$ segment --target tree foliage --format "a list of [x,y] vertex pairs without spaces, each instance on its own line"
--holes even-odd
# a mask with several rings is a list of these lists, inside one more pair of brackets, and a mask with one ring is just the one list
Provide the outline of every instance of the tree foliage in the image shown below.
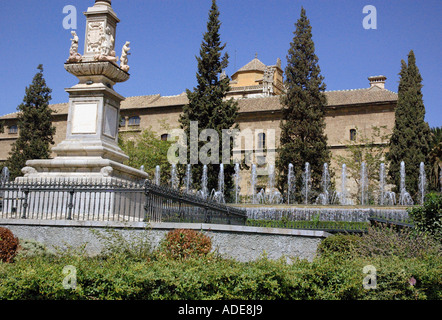
[[315,53],[314,43],[312,39],[312,29],[304,8],[302,8],[300,17],[296,24],[293,41],[291,42],[287,57],[287,66],[285,70],[285,85],[287,89],[287,93],[281,97],[282,112],[280,148],[276,165],[280,174],[278,184],[281,191],[286,190],[288,167],[291,162],[294,166],[295,175],[297,179],[297,190],[301,190],[302,174],[305,162],[309,162],[312,172],[312,188],[318,190],[320,186],[323,164],[330,162],[330,152],[327,148],[327,138],[324,132],[325,128],[325,115],[327,102],[324,93],[326,86],[318,64],[318,58]]
[[440,180],[442,172],[442,127],[435,127],[431,129],[430,152],[428,156],[429,176],[428,175],[429,189],[431,190],[438,191],[442,191],[442,181]]
[[427,233],[433,237],[441,243],[442,241],[442,194],[431,193],[426,196],[425,201],[423,205],[418,207],[408,209],[408,212],[412,218],[414,224],[417,231]]
[[395,122],[387,156],[389,163],[389,175],[392,184],[396,186],[396,192],[400,192],[400,163],[404,160],[406,171],[406,189],[415,199],[418,192],[419,166],[421,162],[427,163],[429,151],[430,131],[428,124],[424,121],[425,115],[425,107],[423,102],[422,87],[422,78],[416,63],[416,59],[412,49],[408,55],[408,65],[403,59],[401,62],[401,70],[399,74],[400,78],[398,90],[398,99],[397,106],[395,110]]
[[19,138],[12,144],[12,149],[5,164],[9,168],[11,179],[21,175],[21,170],[25,165],[27,160],[36,159],[48,159],[51,154],[50,145],[54,144],[53,137],[55,133],[55,128],[52,124],[52,116],[53,110],[49,108],[50,94],[52,91],[46,84],[43,74],[43,67],[41,64],[36,68],[40,71],[34,77],[30,86],[26,88],[26,93],[22,103],[16,108],[19,112],[18,117]]
[[127,164],[132,167],[138,169],[142,166],[144,166],[144,171],[148,173],[150,178],[154,177],[156,165],[160,165],[161,174],[161,181],[164,185],[168,183],[170,176],[170,165],[168,161],[167,154],[168,150],[172,143],[171,141],[165,141],[161,140],[157,133],[148,128],[143,131],[140,135],[132,136],[125,136],[120,133],[119,144],[120,147],[129,157]]
[[[179,119],[181,126],[186,132],[188,143],[195,143],[195,141],[190,141],[190,121],[198,121],[198,138],[202,130],[207,129],[212,129],[217,132],[219,139],[219,159],[218,163],[222,162],[222,156],[221,152],[222,148],[222,130],[236,128],[235,122],[238,114],[238,107],[236,102],[232,99],[228,100],[224,100],[226,94],[230,89],[229,85],[230,79],[226,76],[221,76],[222,72],[228,65],[228,55],[226,52],[222,58],[222,52],[225,48],[225,44],[221,43],[219,31],[221,24],[219,17],[219,11],[215,0],[213,0],[207,24],[207,30],[204,34],[200,50],[200,55],[196,57],[198,68],[196,76],[197,81],[197,85],[192,91],[186,90],[189,101],[189,103],[183,107],[183,112]],[[209,190],[217,188],[217,184],[220,164],[208,164],[208,186]],[[233,164],[224,164],[225,180],[225,184],[226,188],[231,188],[233,184],[232,178],[234,170]],[[197,182],[201,181],[202,173],[202,165],[199,158],[199,165],[193,166],[193,181]],[[204,144],[204,142],[198,142],[198,151]],[[232,153],[233,143],[230,144],[230,156]],[[188,156],[190,161],[190,154]]]

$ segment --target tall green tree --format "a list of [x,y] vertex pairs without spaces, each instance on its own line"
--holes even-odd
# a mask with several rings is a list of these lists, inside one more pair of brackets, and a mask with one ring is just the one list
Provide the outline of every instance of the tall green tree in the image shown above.
[[319,190],[324,163],[330,163],[330,152],[327,148],[327,137],[324,132],[325,128],[325,115],[327,102],[324,93],[326,86],[318,64],[318,58],[315,53],[315,47],[312,38],[312,28],[303,7],[300,18],[295,25],[296,29],[287,56],[287,66],[285,70],[285,84],[287,91],[285,95],[281,96],[282,112],[280,147],[276,164],[279,172],[278,184],[280,191],[285,191],[287,187],[287,176],[289,163],[293,163],[296,179],[296,190],[301,191],[302,177],[305,162],[309,162],[311,167],[312,189]]
[[[218,163],[222,163],[222,130],[237,128],[236,121],[238,110],[237,102],[232,99],[228,100],[224,99],[230,88],[229,84],[230,80],[227,76],[222,76],[223,69],[227,68],[228,62],[228,54],[221,55],[226,45],[221,43],[219,30],[221,25],[219,18],[219,11],[215,0],[213,0],[207,24],[207,30],[204,34],[200,50],[200,55],[196,57],[198,70],[196,75],[197,85],[192,91],[186,90],[189,103],[184,106],[183,112],[179,119],[181,126],[186,132],[188,144],[195,143],[195,141],[190,141],[190,121],[198,121],[198,138],[202,130],[207,129],[212,129],[217,132],[219,139],[219,154],[215,156],[219,159]],[[208,190],[217,189],[219,168],[219,164],[208,164]],[[233,164],[224,164],[225,180],[225,185],[226,189],[232,188],[233,183],[232,178],[234,170]],[[200,159],[198,165],[193,165],[193,180],[196,185],[200,183],[202,175],[202,165]],[[205,142],[198,142],[198,151],[205,145]],[[233,142],[230,145],[230,155],[232,154]],[[189,152],[191,148],[187,148]],[[190,153],[188,159],[190,160]]]
[[430,142],[431,138],[429,125],[425,120],[425,107],[423,102],[422,87],[422,78],[416,63],[416,58],[412,49],[408,55],[408,64],[403,60],[401,60],[401,70],[399,74],[400,78],[398,89],[398,99],[397,106],[395,110],[395,122],[387,156],[389,163],[389,172],[390,182],[396,186],[395,192],[400,192],[400,163],[404,160],[406,175],[406,188],[415,200],[418,192],[419,166],[421,161],[427,164],[427,177],[429,172],[428,159],[428,155],[430,151]]
[[52,91],[46,84],[43,74],[43,66],[40,64],[37,68],[39,71],[34,77],[30,86],[25,89],[26,93],[22,103],[16,108],[19,112],[18,117],[19,138],[13,143],[9,157],[4,164],[10,169],[10,177],[13,178],[22,175],[21,170],[25,165],[27,160],[36,159],[49,159],[51,152],[50,145],[54,144],[53,137],[55,133],[55,128],[52,124],[52,116],[53,110],[49,108],[50,94]]

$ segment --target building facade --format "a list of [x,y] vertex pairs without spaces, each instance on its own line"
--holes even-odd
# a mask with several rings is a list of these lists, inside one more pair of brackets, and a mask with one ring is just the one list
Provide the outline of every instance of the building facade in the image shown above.
[[[372,137],[372,126],[385,127],[385,133],[391,132],[394,125],[394,112],[397,102],[397,94],[384,88],[386,77],[382,76],[368,77],[369,82],[367,88],[346,90],[330,91],[325,92],[328,104],[325,121],[329,147],[332,153],[332,160],[331,167],[339,171],[337,167],[336,156],[345,154],[347,145],[359,135]],[[251,149],[257,149],[267,144],[266,132],[274,132],[276,151],[279,143],[280,125],[282,117],[280,97],[284,93],[283,78],[283,72],[279,58],[274,65],[265,65],[256,57],[232,75],[231,80],[231,89],[226,98],[233,98],[238,101],[239,111],[237,122],[241,131],[250,129],[254,136],[253,145],[244,143],[233,151],[244,153]],[[148,127],[159,135],[163,139],[167,138],[169,130],[180,127],[178,120],[184,105],[189,102],[184,92],[175,96],[163,96],[159,94],[131,97],[126,98],[121,104],[121,114],[120,133],[138,134]],[[6,161],[11,148],[11,144],[18,138],[17,117],[17,112],[0,117],[4,125],[4,132],[0,134],[0,162]],[[50,105],[55,112],[53,116],[53,124],[56,128],[54,139],[56,145],[66,137],[68,103]],[[241,187],[241,194],[248,194],[250,190],[250,172],[242,172]],[[339,192],[339,177],[336,173],[336,186]],[[347,188],[351,189],[355,187],[350,183]],[[260,161],[255,158],[252,162]],[[265,168],[265,163],[260,166]]]

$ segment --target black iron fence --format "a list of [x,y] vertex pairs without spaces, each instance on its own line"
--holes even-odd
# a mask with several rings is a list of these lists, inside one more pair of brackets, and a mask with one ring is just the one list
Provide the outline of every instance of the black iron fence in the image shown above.
[[247,217],[245,210],[234,208],[209,200],[166,187],[156,185],[147,180],[142,184],[123,182],[114,180],[93,182],[93,181],[65,179],[29,180],[23,180],[19,182],[5,182],[0,185],[0,218],[42,219],[62,219],[86,221],[134,221],[211,223],[245,225]]
[[[262,227],[322,230],[330,232],[366,232],[369,225],[375,222],[380,223],[394,224],[400,227],[412,227],[413,223],[407,213],[400,210],[370,209],[366,212],[357,214],[338,214],[335,209],[326,208],[302,209],[292,213],[282,214],[262,209],[260,214],[255,213],[247,219],[247,210],[218,203],[212,200],[204,199],[197,195],[189,194],[164,186],[158,186],[147,180],[142,183],[132,183],[113,180],[98,181],[65,179],[29,180],[22,179],[18,182],[0,181],[0,218],[17,219],[42,219],[92,221],[129,221],[210,223],[257,226]],[[350,220],[345,216],[350,216]]]

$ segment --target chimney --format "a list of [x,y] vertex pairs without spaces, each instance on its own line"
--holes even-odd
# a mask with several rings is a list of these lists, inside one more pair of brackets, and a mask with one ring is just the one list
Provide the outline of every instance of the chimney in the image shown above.
[[387,78],[385,76],[381,75],[377,76],[374,76],[368,77],[368,79],[370,82],[370,88],[374,87],[372,86],[377,86],[380,88],[385,89],[385,82]]

